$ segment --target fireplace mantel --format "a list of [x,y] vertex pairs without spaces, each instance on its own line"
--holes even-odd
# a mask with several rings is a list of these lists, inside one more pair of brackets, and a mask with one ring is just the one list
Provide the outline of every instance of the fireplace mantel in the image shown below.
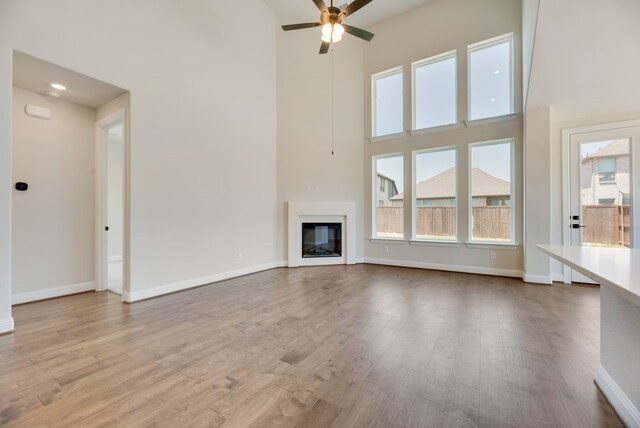
[[[355,264],[355,244],[356,240],[355,219],[355,203],[349,202],[295,202],[289,201],[288,206],[288,267],[295,267],[306,265],[349,264]],[[341,222],[343,226],[342,234],[343,256],[339,258],[320,259],[316,258],[302,258],[302,223],[322,221],[331,222]]]

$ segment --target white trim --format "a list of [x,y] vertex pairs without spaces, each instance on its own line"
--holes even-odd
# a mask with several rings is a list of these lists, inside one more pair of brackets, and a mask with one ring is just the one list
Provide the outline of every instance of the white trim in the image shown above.
[[484,275],[501,276],[505,277],[522,278],[522,271],[481,267],[475,266],[453,265],[433,263],[413,261],[388,259],[371,258],[365,257],[363,263],[368,264],[382,265],[413,268],[432,270],[446,271],[462,273],[468,273]]
[[454,122],[454,123],[418,129],[413,129],[408,132],[412,136],[417,136],[442,132],[461,128],[461,122]]
[[523,273],[522,278],[524,282],[529,283],[552,285],[552,280],[550,276],[542,275],[534,275]]
[[640,428],[640,412],[638,409],[600,363],[597,368],[595,381],[612,406],[628,427],[633,428]]
[[14,294],[12,297],[12,305],[21,304],[31,302],[59,297],[95,290],[95,282],[93,281],[51,288],[29,292]]
[[401,138],[407,135],[406,131],[402,131],[402,132],[390,134],[383,135],[379,136],[375,136],[369,137],[369,141],[372,143],[376,143],[378,142]]
[[459,241],[451,240],[426,240],[414,239],[409,241],[410,245],[419,246],[425,246],[446,247],[459,247],[460,243]]
[[486,125],[496,123],[506,122],[515,120],[520,116],[516,113],[509,114],[480,119],[468,120],[464,121],[465,127],[470,127]]
[[13,331],[15,326],[13,317],[8,317],[0,319],[0,334],[8,333]]
[[402,113],[403,121],[403,130],[404,128],[404,71],[403,66],[399,66],[371,75],[371,82],[371,136],[373,143],[373,139],[387,136],[391,137],[397,134],[379,135],[376,134],[376,118],[377,112],[376,110],[377,100],[376,81],[379,79],[399,74],[402,76],[402,100],[403,115]]
[[123,292],[123,297],[124,301],[131,303],[176,292],[198,287],[259,272],[276,268],[287,267],[287,261],[278,261],[239,269],[220,273],[204,277],[196,278],[135,291]]
[[[458,87],[457,83],[458,79],[457,64],[458,66],[457,54],[457,50],[456,49],[414,62],[411,65],[411,113],[412,117],[411,128],[411,135],[417,135],[413,132],[422,132],[431,130],[438,131],[436,128],[444,128],[459,124],[458,123],[458,104],[457,99],[458,91]],[[454,59],[454,103],[455,121],[450,123],[441,124],[420,129],[416,128],[416,87],[416,69],[438,63],[450,59]]]
[[369,239],[371,243],[378,244],[387,244],[400,245],[404,245],[405,242],[408,242],[403,238],[376,238],[374,237]]
[[473,241],[471,242],[466,242],[465,245],[467,248],[474,249],[490,249],[511,250],[516,250],[520,248],[519,244],[507,243],[503,243],[487,241]]
[[564,275],[559,273],[552,273],[551,275],[553,283],[554,282],[564,282]]
[[[509,114],[515,114],[515,77],[514,54],[514,33],[509,33],[469,45],[467,47],[467,104],[468,108],[467,117],[467,122],[473,122],[478,120],[491,119],[492,117],[473,119],[471,119],[471,74],[472,70],[471,65],[471,54],[476,51],[495,46],[507,42],[509,43],[510,53],[509,75],[510,77],[510,110]],[[504,116],[497,116],[498,118]]]
[[120,253],[120,255],[110,255],[108,258],[108,262],[119,262],[123,261],[123,257]]

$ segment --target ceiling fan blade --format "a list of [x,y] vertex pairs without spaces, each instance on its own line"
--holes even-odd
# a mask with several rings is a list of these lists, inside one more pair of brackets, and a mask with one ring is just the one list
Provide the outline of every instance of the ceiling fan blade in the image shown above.
[[325,12],[327,9],[327,7],[324,1],[322,0],[312,0],[321,12]]
[[346,32],[354,36],[362,39],[366,41],[371,41],[374,37],[376,35],[372,33],[362,29],[352,26],[343,24],[344,27]]
[[322,25],[322,23],[316,22],[314,23],[302,23],[298,24],[282,25],[282,29],[285,31],[297,30],[309,28],[318,27]]
[[320,49],[319,54],[327,54],[329,50],[330,44],[331,43],[325,42],[323,41]]
[[360,9],[368,4],[374,0],[356,0],[349,4],[348,6],[344,11],[345,15],[348,16],[353,14]]

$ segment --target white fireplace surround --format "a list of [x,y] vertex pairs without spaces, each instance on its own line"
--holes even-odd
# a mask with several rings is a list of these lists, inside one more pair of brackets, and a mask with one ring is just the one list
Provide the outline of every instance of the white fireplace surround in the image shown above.
[[[355,264],[355,247],[356,237],[355,220],[355,203],[347,202],[295,202],[289,201],[288,206],[288,267],[320,265]],[[342,223],[342,257],[328,258],[302,258],[302,223],[318,223],[320,222],[335,223]]]

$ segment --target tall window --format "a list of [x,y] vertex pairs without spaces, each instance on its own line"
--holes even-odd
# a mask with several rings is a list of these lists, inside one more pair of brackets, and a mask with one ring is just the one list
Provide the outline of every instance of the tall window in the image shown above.
[[413,94],[413,129],[415,130],[457,123],[456,86],[456,50],[417,62],[412,64]]
[[394,239],[403,238],[403,209],[404,205],[403,196],[403,156],[398,154],[373,157],[374,186],[373,184],[374,193],[373,198],[374,203],[373,212],[373,237],[383,239]]
[[470,148],[470,153],[471,221],[471,241],[503,243],[513,243],[514,237],[513,206],[513,179],[514,163],[513,140],[501,140],[492,142],[472,144]]
[[512,114],[514,111],[513,56],[513,35],[509,34],[468,46],[469,80],[469,119],[474,120]]
[[402,67],[398,67],[372,76],[372,134],[374,137],[400,133],[404,131],[403,94],[403,72]]
[[457,240],[457,189],[456,166],[456,148],[448,147],[418,152],[414,152],[414,181],[415,185],[414,192],[415,203],[414,228],[414,237],[418,240],[440,240],[453,241]]

